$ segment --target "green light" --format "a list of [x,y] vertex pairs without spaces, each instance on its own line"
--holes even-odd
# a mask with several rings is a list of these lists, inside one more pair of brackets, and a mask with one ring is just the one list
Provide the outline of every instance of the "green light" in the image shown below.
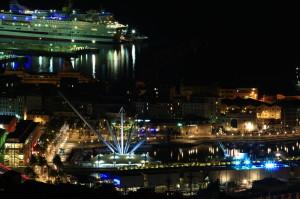
[[179,127],[182,127],[183,126],[182,123],[177,123],[178,128]]

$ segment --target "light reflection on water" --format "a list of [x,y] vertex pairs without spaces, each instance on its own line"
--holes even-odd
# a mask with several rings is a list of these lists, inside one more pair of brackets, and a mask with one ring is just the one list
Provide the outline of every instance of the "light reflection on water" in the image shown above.
[[[139,54],[141,50],[141,46],[136,45],[132,44],[116,45],[115,46],[107,45],[99,46],[98,52],[82,54],[69,60],[72,65],[73,70],[82,72],[82,73],[99,80],[111,81],[109,80],[115,81],[127,79],[132,79],[135,77],[134,70],[135,72],[136,59]],[[13,69],[18,69],[16,68],[22,66],[30,72],[47,73],[54,73],[65,70],[65,58],[61,57],[51,56],[44,56],[26,55],[27,61],[23,63],[12,62],[7,66]]]
[[258,159],[273,158],[280,153],[281,157],[284,158],[296,157],[300,156],[300,146],[298,141],[285,141],[287,142],[251,143],[223,143],[225,147],[225,151],[223,152],[221,148],[216,144],[213,143],[209,144],[203,144],[196,146],[172,146],[154,146],[152,150],[149,155],[154,159],[164,162],[171,162],[180,161],[184,162],[189,161],[200,161],[217,160],[224,159],[224,152],[231,157],[237,156],[241,153],[245,153],[252,159]]

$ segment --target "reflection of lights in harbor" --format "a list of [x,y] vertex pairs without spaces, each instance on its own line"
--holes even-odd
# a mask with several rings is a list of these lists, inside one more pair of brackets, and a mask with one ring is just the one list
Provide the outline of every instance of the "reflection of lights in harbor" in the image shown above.
[[116,68],[118,67],[118,60],[119,62],[118,58],[118,54],[116,50],[114,50],[113,57],[113,67]]
[[136,55],[136,51],[134,43],[132,46],[132,61],[133,69],[135,67]]
[[[108,51],[106,56],[107,58],[107,65],[109,72],[110,70],[111,76],[115,79],[119,78],[117,77],[124,74],[120,74],[122,71],[122,73],[126,71],[127,71],[126,65],[127,67],[129,63],[128,52],[128,48],[121,45],[120,50],[110,50]],[[122,68],[123,65],[126,68]]]
[[41,68],[42,64],[42,61],[43,57],[41,56],[40,55],[38,59],[39,61],[39,65]]
[[96,56],[94,53],[92,56],[92,75],[95,80],[96,77]]
[[124,47],[125,46],[121,45],[120,56],[121,57],[120,61],[120,65],[124,65],[124,60],[125,62],[124,55]]
[[80,64],[82,64],[83,56],[84,55],[80,55]]
[[74,58],[71,58],[71,65],[74,70],[75,65],[75,61]]
[[[99,79],[106,80],[117,80],[127,78],[131,79],[135,76],[134,71],[134,67],[136,63],[138,46],[130,44],[122,44],[118,46],[103,46],[99,51],[94,53],[94,57],[92,54],[88,53],[81,54],[76,58],[72,61],[72,67],[77,70],[84,74],[88,74],[92,77]],[[29,55],[29,59],[23,64],[26,69],[29,69],[30,72],[48,72],[52,73],[55,72],[59,72],[63,70],[64,58],[60,57],[43,56],[39,56]],[[52,43],[52,47],[48,42],[47,48],[53,48],[53,51],[56,51],[56,45],[59,49],[63,49],[64,45],[56,44]],[[82,47],[82,45],[76,43],[76,48]],[[94,58],[95,60],[95,66],[92,70]],[[71,46],[73,49],[73,43]],[[12,68],[12,63],[10,65]]]
[[49,72],[53,73],[53,57],[50,58],[50,63]]

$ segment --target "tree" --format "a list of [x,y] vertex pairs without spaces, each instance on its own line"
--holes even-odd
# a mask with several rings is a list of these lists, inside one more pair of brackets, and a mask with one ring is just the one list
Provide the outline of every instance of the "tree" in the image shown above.
[[38,160],[36,156],[34,155],[32,155],[30,159],[29,165],[32,166],[34,166],[38,164]]
[[61,157],[57,154],[56,154],[53,159],[53,163],[58,169],[59,170],[62,168],[63,164],[61,160]]
[[49,174],[48,172],[49,177],[54,177],[55,179],[58,175],[58,172],[57,171],[53,169],[49,169]]
[[47,165],[47,161],[45,157],[39,155],[37,158],[38,162],[38,164],[39,166],[43,166]]
[[34,179],[38,176],[37,175],[31,167],[26,167],[24,170],[24,174],[28,176],[29,178]]

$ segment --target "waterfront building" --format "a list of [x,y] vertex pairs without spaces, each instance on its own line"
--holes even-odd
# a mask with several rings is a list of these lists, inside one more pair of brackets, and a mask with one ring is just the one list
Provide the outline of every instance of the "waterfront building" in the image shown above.
[[190,101],[184,102],[183,102],[181,106],[182,116],[183,118],[187,116],[193,116],[205,118],[209,119],[213,119],[216,115],[216,109],[218,102],[217,98],[213,97],[192,97]]
[[[89,83],[95,81],[90,78],[86,76],[85,76],[79,72],[72,72],[74,71],[68,72],[59,72],[56,74],[51,73],[47,73],[41,74],[42,73],[36,74],[31,74],[25,71],[21,70],[14,71],[10,70],[6,70],[3,74],[0,75],[0,78],[7,76],[12,77],[17,77],[19,78],[21,83],[26,84],[32,84],[36,85],[43,84],[53,85],[59,87],[60,87],[61,83],[64,85],[70,86],[68,83],[71,81],[67,81],[71,79],[76,82],[81,83]],[[72,88],[72,83],[71,86]]]
[[300,125],[300,100],[282,100],[277,103],[282,107],[282,120],[283,126],[288,127],[299,127]]
[[41,134],[38,124],[30,120],[20,120],[16,126],[16,130],[8,135],[5,145],[4,160],[4,164],[8,166],[14,167],[18,167],[27,165],[28,164],[32,154],[33,149],[37,142]]
[[273,106],[262,105],[258,107],[257,106],[256,113],[257,115],[257,119],[266,120],[274,119],[276,120],[280,120],[281,118],[281,107],[275,105]]
[[236,98],[237,99],[223,99],[220,106],[219,111],[221,119],[222,117],[224,127],[227,131],[244,132],[251,132],[259,130],[265,128],[267,126],[271,127],[273,124],[280,123],[282,118],[282,108],[275,104],[270,104],[262,102],[257,100]]
[[45,112],[46,111],[32,110],[28,112],[27,112],[26,116],[27,116],[26,120],[31,120],[42,125],[43,125],[49,122],[50,120],[50,114]]

